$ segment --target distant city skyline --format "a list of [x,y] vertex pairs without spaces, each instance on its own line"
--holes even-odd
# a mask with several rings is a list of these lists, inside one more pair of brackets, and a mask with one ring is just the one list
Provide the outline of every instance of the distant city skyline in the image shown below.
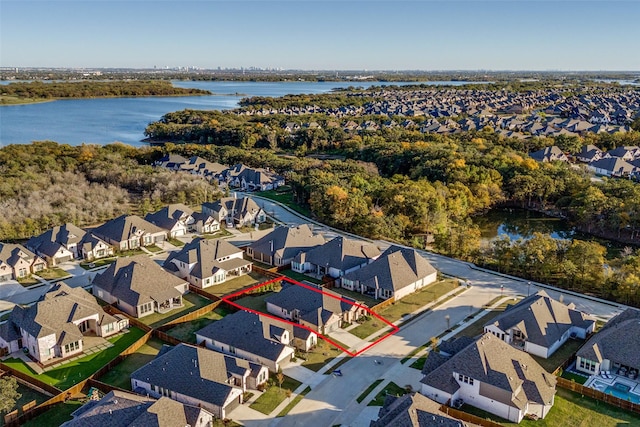
[[640,0],[614,1],[349,1],[274,1],[142,0],[62,1],[0,0],[0,67],[137,68],[194,67],[207,69],[226,68],[251,68],[301,70],[486,70],[592,71],[609,70],[640,71]]

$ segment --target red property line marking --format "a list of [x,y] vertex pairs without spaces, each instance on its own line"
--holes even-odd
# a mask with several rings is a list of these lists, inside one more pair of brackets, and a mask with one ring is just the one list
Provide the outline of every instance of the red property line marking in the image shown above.
[[[342,297],[338,297],[322,290],[296,281],[285,276],[281,276],[258,284],[251,287],[220,298],[221,300],[241,310],[243,310],[300,328],[307,330],[314,333],[322,339],[327,342],[353,357],[357,356],[399,331],[398,327],[387,320],[367,307],[353,302],[353,300]],[[230,299],[246,294],[253,290],[280,281],[284,281],[294,285],[301,286],[307,289],[330,297],[355,306],[364,310],[392,328],[392,330],[360,350],[356,352],[352,352],[335,342],[329,337],[323,334],[317,332],[307,326],[284,319],[271,314],[260,312],[238,304]]]

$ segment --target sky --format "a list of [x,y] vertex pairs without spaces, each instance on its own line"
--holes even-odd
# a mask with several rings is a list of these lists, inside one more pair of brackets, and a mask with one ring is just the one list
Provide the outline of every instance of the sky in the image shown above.
[[62,1],[0,0],[0,67],[162,68],[167,67],[235,68],[246,67],[318,70],[640,70],[640,0],[576,1],[572,0],[436,1],[424,0],[402,1],[350,0],[330,1],[292,0],[288,1],[142,0],[86,0]]

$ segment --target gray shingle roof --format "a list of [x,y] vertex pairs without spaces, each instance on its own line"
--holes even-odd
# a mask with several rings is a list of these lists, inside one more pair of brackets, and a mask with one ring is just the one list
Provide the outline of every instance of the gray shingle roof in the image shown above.
[[379,412],[379,418],[375,421],[371,421],[370,427],[385,427],[389,426],[398,427],[462,427],[468,425],[440,411],[440,404],[420,394],[407,394],[399,397],[389,396],[385,399],[384,405]]
[[[35,260],[36,256],[35,254],[23,246],[19,244],[3,243],[0,242],[0,264],[5,263],[10,266],[14,267],[21,257],[31,263]],[[21,256],[22,253],[25,256]]]
[[214,212],[220,212],[223,206],[227,211],[232,213],[232,217],[236,219],[244,218],[247,214],[256,215],[261,209],[255,201],[249,197],[243,197],[239,198],[231,197],[225,197],[215,202],[203,204],[203,208],[207,208]]
[[102,273],[96,276],[93,282],[93,286],[104,290],[113,296],[135,307],[140,304],[158,300],[167,295],[173,296],[177,292],[175,288],[187,282],[166,271],[146,255],[136,255],[138,256],[119,258]]
[[510,394],[512,400],[501,402],[521,409],[528,401],[548,405],[551,401],[555,392],[556,379],[553,375],[547,372],[528,354],[514,348],[491,334],[485,334],[478,340],[452,356],[439,366],[427,373],[421,382],[451,394],[458,390],[459,386],[453,376],[453,372],[468,376],[482,383],[489,384],[506,391]]
[[213,339],[272,361],[278,360],[287,346],[277,341],[272,336],[272,325],[290,331],[290,335],[293,336],[293,325],[263,316],[258,315],[247,311],[238,311],[208,325],[196,332],[196,334],[204,337]]
[[296,227],[292,227],[280,226],[250,245],[248,246],[253,249],[254,253],[260,253],[272,256],[276,255],[282,259],[291,259],[301,252],[314,248],[325,243],[324,239],[321,235],[313,233],[309,225],[304,224]]
[[396,291],[401,289],[411,284],[436,272],[435,268],[423,257],[416,251],[410,248],[403,248],[396,246],[391,246],[377,259],[373,262],[359,269],[345,275],[343,278],[354,281],[358,281],[362,284],[374,288],[381,288]]
[[[380,251],[375,245],[368,243],[346,238],[339,236],[322,245],[312,249],[304,253],[304,262],[308,262],[316,265],[333,267],[339,270],[345,271],[358,266],[380,255]],[[299,262],[300,254],[295,260]]]
[[233,357],[208,349],[184,344],[181,344],[165,352],[131,374],[131,379],[138,380],[174,391],[178,393],[222,407],[227,400],[234,387],[228,383],[232,373],[241,376],[250,374],[253,366],[248,361]]
[[49,256],[53,256],[60,249],[60,245],[66,248],[73,244],[78,244],[82,239],[86,233],[85,231],[71,223],[67,223],[61,226],[57,226],[50,229],[38,236],[33,237],[24,245],[35,251]]
[[595,322],[585,314],[549,297],[545,291],[539,291],[538,293],[525,298],[517,304],[510,307],[486,325],[495,325],[503,331],[516,327],[524,334],[529,342],[548,348],[560,339],[562,335],[574,326],[586,329]]
[[172,265],[174,260],[190,264],[196,263],[190,273],[193,276],[203,279],[211,276],[220,269],[228,271],[239,267],[251,264],[251,262],[243,259],[233,259],[221,261],[226,257],[243,253],[243,251],[225,240],[196,238],[191,242],[183,247],[180,251],[171,253],[162,265],[167,266]]
[[594,334],[576,354],[579,357],[593,361],[601,362],[605,359],[631,367],[640,368],[640,342],[637,338],[640,334],[640,311],[630,308],[610,320],[598,333]]
[[165,230],[172,230],[180,220],[186,221],[187,218],[193,214],[193,210],[183,204],[171,204],[163,208],[156,212],[147,214],[144,219],[149,222]]
[[128,240],[134,237],[136,232],[141,232],[153,234],[165,232],[164,230],[157,226],[135,215],[124,215],[109,221],[93,230],[93,231],[99,238],[107,238],[119,242]]

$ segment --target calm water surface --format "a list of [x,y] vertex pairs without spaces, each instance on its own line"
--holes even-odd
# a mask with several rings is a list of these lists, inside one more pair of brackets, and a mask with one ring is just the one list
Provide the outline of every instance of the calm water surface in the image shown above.
[[[173,84],[179,87],[205,89],[217,94],[212,96],[122,98],[63,100],[44,103],[0,107],[0,146],[11,144],[22,144],[37,140],[48,140],[75,145],[86,143],[106,144],[118,141],[134,145],[143,145],[144,130],[149,123],[157,120],[167,113],[184,109],[225,110],[237,107],[238,101],[247,96],[269,96],[276,97],[288,94],[314,94],[330,92],[334,88],[343,88],[351,86],[367,87],[384,84],[379,82],[244,82],[179,81]],[[461,85],[470,82],[429,82],[430,85],[440,84]],[[393,82],[394,85],[417,84],[414,82]]]

